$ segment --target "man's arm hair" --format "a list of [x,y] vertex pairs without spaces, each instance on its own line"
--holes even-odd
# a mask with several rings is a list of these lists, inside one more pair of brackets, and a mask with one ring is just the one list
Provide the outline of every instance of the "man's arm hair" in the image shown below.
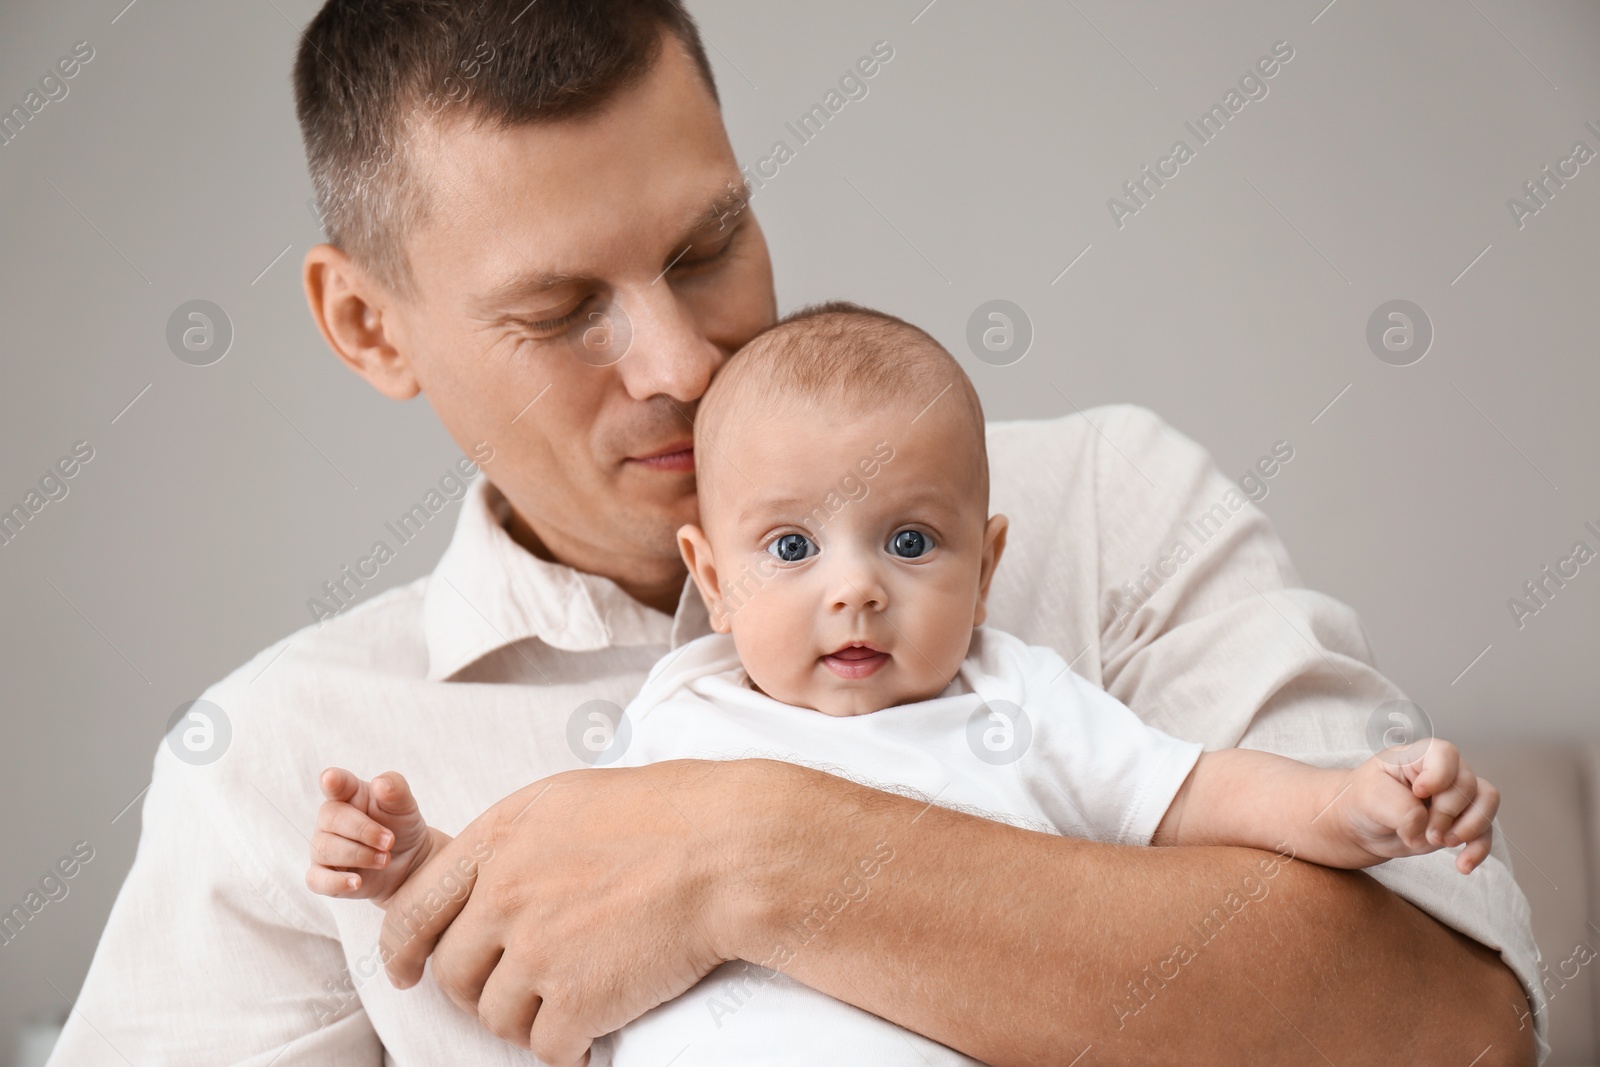
[[[615,1030],[731,958],[782,970],[817,989],[994,1064],[1344,1062],[1532,1063],[1535,1024],[1518,979],[1493,951],[1446,928],[1374,880],[1383,878],[1530,968],[1534,951],[1520,894],[1493,857],[1472,876],[1496,891],[1452,902],[1426,878],[1328,870],[1245,848],[1129,848],[1042,834],[946,810],[783,762],[745,760],[710,764],[690,760],[568,772],[517,791],[474,820],[473,831],[495,848],[465,897],[424,919],[388,959],[398,985],[416,983],[431,952],[433,975],[462,1007],[549,1060],[577,1061],[591,1036]],[[990,456],[1029,475],[995,480],[995,510],[1028,517],[1032,539],[1017,522],[991,596],[990,626],[1078,655],[1075,669],[1123,700],[1148,723],[1211,747],[1262,747],[1323,767],[1348,762],[1369,713],[1399,690],[1374,669],[1354,613],[1330,598],[1296,587],[1291,565],[1262,513],[1240,506],[1208,541],[1208,557],[1192,559],[1137,607],[1121,615],[1083,589],[1110,588],[1168,546],[1194,503],[1222,497],[1229,486],[1202,451],[1145,411],[1095,411],[1096,431],[1067,419],[991,430]],[[1086,506],[1082,480],[1091,470],[1100,488]],[[542,817],[517,819],[536,801]]]
[[[1096,1064],[1356,1063],[1534,1064],[1534,1044],[1523,987],[1495,953],[1443,926],[1360,872],[1336,871],[1271,853],[1228,847],[1139,848],[1102,844],[1031,832],[869,789],[804,768],[751,761],[752,793],[784,802],[761,805],[762,832],[745,823],[738,840],[759,841],[736,861],[740,956],[782,969],[799,981],[997,1066],[1072,1064],[1087,1048]],[[871,869],[868,893],[835,913],[826,902],[844,878]]]
[[[1472,1062],[1533,1062],[1534,1024],[1522,985],[1496,953],[1437,922],[1367,875],[1283,861],[1268,880],[1259,865],[1273,855],[1232,848],[1132,849],[1031,833],[815,778],[804,791],[815,803],[788,808],[754,870],[771,872],[758,930],[766,933],[823,888],[826,874],[881,838],[897,849],[867,901],[796,954],[793,977],[993,1063],[1070,1063],[1091,1043],[1093,1062],[1385,1062],[1409,1047],[1427,1062]],[[1266,514],[1251,504],[1299,473],[1292,441],[1262,442],[1263,457],[1235,481],[1222,475],[1204,450],[1145,409],[1119,405],[1064,419],[991,428],[996,509],[1013,515],[1005,563],[996,571],[991,624],[1041,644],[1090,642],[1074,666],[1155,726],[1214,748],[1238,745],[1275,751],[1321,766],[1350,765],[1365,755],[1364,723],[1401,690],[1377,671],[1356,613],[1329,597],[1303,587]],[[1526,911],[1512,882],[1493,857],[1473,877],[1494,878],[1498,894],[1461,902],[1473,927],[1526,934]],[[1064,595],[1058,584],[1041,581],[1093,543],[1099,586]],[[1379,877],[1421,901],[1448,911],[1423,877],[1387,864]],[[1082,480],[1093,479],[1093,508],[1084,508]],[[1084,620],[1081,596],[1097,600]]]

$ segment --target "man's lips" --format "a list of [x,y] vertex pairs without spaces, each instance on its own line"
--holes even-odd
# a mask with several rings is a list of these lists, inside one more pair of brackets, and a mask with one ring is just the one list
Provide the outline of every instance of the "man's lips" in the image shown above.
[[890,655],[867,642],[849,644],[821,658],[822,662],[839,677],[849,680],[866,678],[882,668],[890,660]]
[[629,457],[629,462],[638,464],[652,470],[667,471],[694,471],[694,461],[692,440],[677,442],[643,456]]

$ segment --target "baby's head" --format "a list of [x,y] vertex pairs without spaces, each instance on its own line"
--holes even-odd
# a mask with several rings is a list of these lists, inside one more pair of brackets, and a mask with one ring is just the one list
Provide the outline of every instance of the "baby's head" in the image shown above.
[[988,515],[989,480],[982,410],[977,394],[956,360],[925,332],[898,319],[850,304],[836,303],[800,310],[752,340],[719,372],[700,403],[694,428],[700,524],[681,527],[678,544],[719,632],[731,634],[754,685],[777,700],[835,715],[857,715],[939,695],[955,676],[984,613],[988,585],[1003,548],[1007,519]]

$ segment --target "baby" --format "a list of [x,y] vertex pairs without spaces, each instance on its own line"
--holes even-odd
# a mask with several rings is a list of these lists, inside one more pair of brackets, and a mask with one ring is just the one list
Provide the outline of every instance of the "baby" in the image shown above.
[[[1049,832],[1134,845],[1225,844],[1268,849],[1334,867],[1358,868],[1459,844],[1456,868],[1467,875],[1488,855],[1498,799],[1444,741],[1385,751],[1354,768],[1319,769],[1268,753],[1233,748],[1210,752],[1148,726],[1125,706],[1075,674],[1057,653],[984,625],[986,595],[1005,546],[1007,518],[990,514],[984,420],[977,394],[956,361],[926,333],[896,318],[847,304],[830,304],[795,314],[751,341],[717,376],[699,406],[694,449],[701,523],[678,530],[679,548],[708,609],[715,632],[683,645],[656,663],[614,735],[628,744],[616,766],[683,758],[767,757],[803,763],[953,808]],[[797,918],[796,941],[769,960],[725,963],[685,993],[595,1044],[593,1064],[630,1065],[768,1063],[972,1064],[977,1061],[788,979],[782,965],[803,947],[817,911]],[[366,782],[346,770],[329,769],[308,882],[324,895],[386,900],[448,837],[426,825],[403,778],[391,772]],[[895,850],[885,841],[842,880],[841,902],[862,897]]]

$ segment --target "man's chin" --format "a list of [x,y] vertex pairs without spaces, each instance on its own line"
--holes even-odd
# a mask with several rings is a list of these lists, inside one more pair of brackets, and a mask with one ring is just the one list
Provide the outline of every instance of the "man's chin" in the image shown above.
[[633,497],[642,519],[649,521],[653,520],[670,528],[669,536],[675,545],[676,530],[685,523],[699,523],[699,507],[694,478],[692,474],[675,486],[655,493],[637,494]]
[[682,561],[677,542],[677,532],[685,523],[698,523],[698,510],[691,497],[687,506],[651,507],[619,518],[615,529],[626,532],[637,553]]

